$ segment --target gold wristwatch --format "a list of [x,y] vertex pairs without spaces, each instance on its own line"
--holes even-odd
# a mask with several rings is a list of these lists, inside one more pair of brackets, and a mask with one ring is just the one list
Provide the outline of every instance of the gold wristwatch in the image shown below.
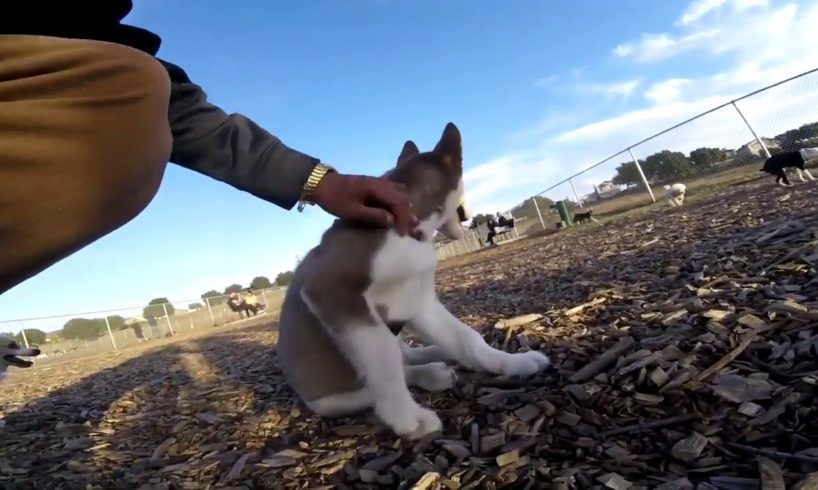
[[320,163],[318,163],[312,171],[303,187],[297,208],[299,212],[302,212],[306,204],[314,205],[315,204],[312,197],[315,190],[326,174],[335,171],[333,167]]

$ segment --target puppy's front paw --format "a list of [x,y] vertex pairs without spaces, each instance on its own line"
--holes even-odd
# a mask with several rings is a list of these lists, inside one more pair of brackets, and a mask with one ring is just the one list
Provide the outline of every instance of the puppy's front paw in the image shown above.
[[380,419],[394,431],[396,435],[409,439],[418,439],[442,429],[442,423],[436,413],[413,402],[411,405],[407,404],[399,406],[394,406],[388,403],[376,407],[376,413]]
[[418,369],[414,384],[419,387],[429,392],[441,392],[450,389],[455,385],[457,378],[455,369],[442,362],[435,362],[420,366],[416,366]]
[[524,377],[532,375],[544,369],[550,365],[550,360],[546,355],[538,351],[532,351],[534,350],[521,353],[509,354],[503,365],[503,374],[507,376],[522,376]]

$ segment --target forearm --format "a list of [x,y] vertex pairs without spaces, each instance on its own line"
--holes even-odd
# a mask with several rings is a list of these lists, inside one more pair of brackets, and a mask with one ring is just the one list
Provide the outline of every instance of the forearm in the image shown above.
[[169,118],[173,139],[171,162],[198,172],[233,186],[286,209],[291,209],[298,201],[305,183],[319,160],[287,147],[284,143],[249,119],[239,114],[226,114],[223,110],[208,102],[204,91],[190,80],[182,69],[161,59],[171,78],[171,92],[169,108]]

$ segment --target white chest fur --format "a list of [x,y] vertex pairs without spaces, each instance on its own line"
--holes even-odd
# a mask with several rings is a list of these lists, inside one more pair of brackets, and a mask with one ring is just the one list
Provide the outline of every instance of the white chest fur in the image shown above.
[[370,305],[384,307],[388,310],[388,320],[393,321],[404,321],[416,317],[424,304],[434,299],[435,295],[434,275],[437,262],[433,243],[425,241],[419,241],[409,237],[402,237],[390,231],[383,245],[378,251],[373,259],[371,276],[372,284],[364,294]]

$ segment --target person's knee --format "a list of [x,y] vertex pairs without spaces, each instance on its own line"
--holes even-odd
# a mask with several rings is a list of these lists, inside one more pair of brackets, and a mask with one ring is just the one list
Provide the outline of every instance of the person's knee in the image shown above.
[[0,257],[0,288],[14,284],[123,225],[142,212],[158,192],[171,151],[171,135],[167,114],[171,83],[162,65],[149,55],[130,48],[109,43],[28,36],[17,36],[0,42],[0,136],[0,156],[14,164],[0,170],[0,227],[15,231],[5,235]]
[[97,82],[89,85],[88,97],[100,110],[89,110],[90,117],[83,136],[78,139],[79,151],[87,151],[100,167],[95,169],[103,173],[110,192],[100,196],[107,201],[114,200],[119,214],[117,221],[128,221],[140,213],[152,201],[159,189],[172,148],[172,138],[168,118],[168,108],[170,93],[170,80],[163,66],[154,58],[140,51],[111,43],[88,43],[85,48],[88,70],[94,72],[88,76]]

